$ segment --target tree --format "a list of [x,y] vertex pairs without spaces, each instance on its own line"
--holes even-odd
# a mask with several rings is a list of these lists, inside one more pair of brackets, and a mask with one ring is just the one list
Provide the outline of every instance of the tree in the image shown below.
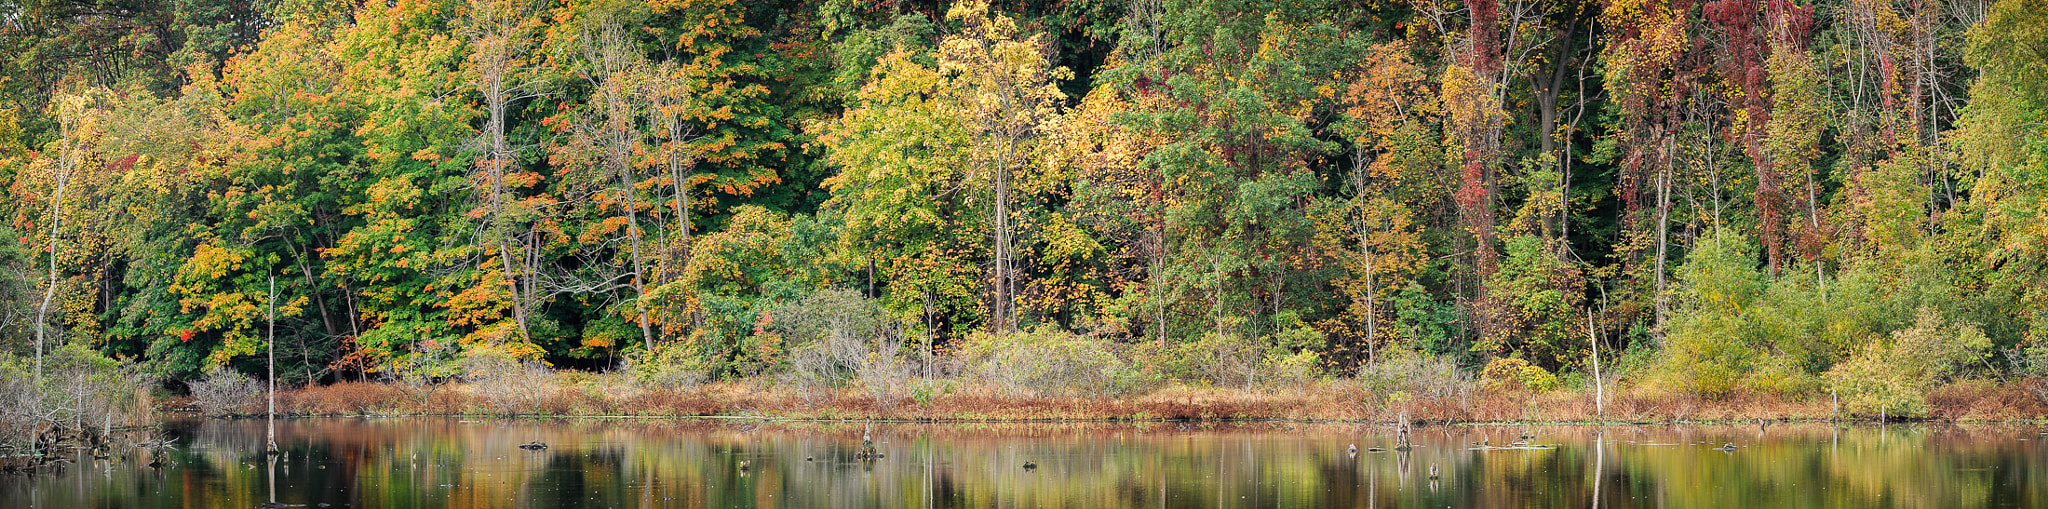
[[484,275],[482,284],[503,286],[504,301],[511,308],[514,327],[521,342],[532,342],[528,316],[536,303],[535,231],[523,224],[532,221],[536,204],[519,199],[518,190],[537,183],[539,176],[515,166],[518,152],[507,135],[514,104],[538,96],[538,82],[527,67],[532,65],[536,28],[541,19],[527,11],[527,3],[511,0],[470,0],[462,30],[471,40],[467,67],[471,86],[483,99],[485,121],[480,140],[484,153],[475,172],[481,207],[473,213],[485,222],[477,240],[491,250],[486,256],[496,258],[500,266],[497,273]]
[[1353,194],[1346,204],[1348,228],[1320,228],[1330,236],[1349,235],[1355,248],[1340,257],[1347,262],[1350,277],[1338,285],[1352,297],[1351,314],[1363,322],[1364,363],[1375,360],[1385,329],[1393,329],[1391,320],[1382,320],[1392,308],[1383,303],[1395,290],[1406,287],[1426,260],[1414,210],[1429,199],[1428,179],[1421,174],[1439,156],[1432,127],[1440,108],[1427,89],[1425,70],[1414,62],[1408,44],[1397,42],[1374,45],[1362,56],[1342,98],[1345,118],[1339,129],[1349,138],[1351,166],[1347,181]]
[[1544,21],[1542,7],[1533,2],[1486,0],[1465,1],[1462,6],[1430,0],[1414,2],[1418,13],[1441,41],[1441,58],[1450,63],[1442,77],[1447,141],[1460,156],[1460,187],[1454,195],[1459,207],[1460,217],[1474,241],[1473,256],[1474,300],[1483,305],[1476,314],[1481,338],[1501,334],[1493,316],[1503,311],[1492,306],[1484,280],[1492,275],[1498,260],[1495,211],[1500,193],[1499,165],[1502,161],[1504,131],[1509,122],[1505,107],[1510,81],[1523,74],[1523,57],[1542,44],[1537,38],[1549,35],[1535,29]]
[[97,135],[100,128],[88,109],[89,99],[83,96],[70,95],[57,98],[52,105],[59,122],[59,138],[53,147],[55,162],[43,161],[43,166],[47,171],[44,183],[50,211],[44,234],[47,238],[47,281],[36,311],[36,361],[34,373],[34,386],[40,388],[43,383],[43,359],[46,348],[51,306],[58,293],[60,271],[58,265],[63,225],[65,192],[85,167],[93,162],[85,160],[87,144]]
[[1159,313],[1169,324],[1162,336],[1205,334],[1229,338],[1272,338],[1284,325],[1303,321],[1280,316],[1288,308],[1321,309],[1331,300],[1332,268],[1312,249],[1315,226],[1308,212],[1313,195],[1322,188],[1321,165],[1337,145],[1322,118],[1334,107],[1332,78],[1343,76],[1354,58],[1365,51],[1367,37],[1321,19],[1366,19],[1345,14],[1347,7],[1326,4],[1287,12],[1252,13],[1229,2],[1190,2],[1166,5],[1157,15],[1160,45],[1136,49],[1139,56],[1158,48],[1164,52],[1117,71],[1120,86],[1145,108],[1119,117],[1128,127],[1161,140],[1145,157],[1143,165],[1159,168],[1160,251],[1166,255],[1150,285],[1165,296]]
[[841,171],[824,182],[833,194],[824,211],[846,222],[839,241],[843,255],[870,267],[870,279],[877,265],[887,294],[883,300],[899,310],[917,309],[927,316],[943,314],[981,315],[973,300],[972,254],[980,251],[975,235],[965,235],[984,219],[979,210],[969,207],[970,164],[961,148],[969,145],[972,133],[963,120],[952,114],[957,103],[948,100],[955,93],[943,71],[913,61],[913,54],[901,49],[882,58],[850,108],[836,121],[815,125],[819,139],[829,149],[828,160]]
[[[2048,72],[2048,54],[2041,51],[2048,39],[2048,7],[2035,0],[2008,0],[1995,3],[1983,23],[1970,31],[1966,55],[1970,64],[1982,72],[1969,93],[1971,100],[1953,133],[1958,158],[1975,176],[1967,187],[1970,200],[1961,212],[1973,227],[1956,233],[1981,250],[1987,293],[2016,293],[2025,308],[2038,310],[2048,303],[2048,291],[2037,282],[2048,279],[2048,219],[2043,205],[2048,198],[2048,142],[2048,130],[2048,85],[2036,77]],[[2026,340],[2036,345],[2048,337],[2048,322],[2037,312],[2027,319]]]
[[[1670,309],[1667,262],[1670,258],[1669,235],[1677,135],[1684,122],[1684,109],[1701,87],[1702,61],[1691,12],[1683,6],[1651,2],[1609,1],[1603,11],[1609,25],[1603,82],[1614,97],[1613,106],[1617,111],[1615,147],[1620,151],[1621,178],[1616,192],[1623,208],[1625,237],[1617,241],[1616,254],[1635,281],[1649,280],[1648,294],[1653,306],[1652,333],[1661,339],[1666,332]],[[1643,261],[1645,251],[1650,251],[1648,264]]]
[[[587,103],[567,120],[571,143],[558,148],[556,163],[568,169],[580,167],[602,171],[580,178],[604,190],[596,201],[609,203],[623,218],[629,279],[624,285],[634,293],[628,300],[645,348],[651,351],[656,346],[648,294],[648,273],[640,218],[638,160],[646,134],[639,123],[648,111],[642,93],[645,81],[660,78],[650,74],[637,49],[632,45],[616,15],[594,14],[572,28],[575,73],[592,92]],[[594,184],[608,181],[613,184]]]
[[993,300],[991,307],[992,328],[1003,334],[1017,329],[1016,302],[1017,272],[1013,225],[1014,177],[1033,152],[1033,141],[1042,136],[1043,126],[1056,116],[1065,97],[1058,89],[1058,80],[1073,77],[1065,68],[1053,66],[1047,54],[1052,49],[1041,34],[1023,37],[1014,19],[999,15],[990,17],[986,1],[970,0],[953,5],[946,18],[961,21],[965,30],[940,42],[937,58],[939,69],[949,76],[953,105],[971,128],[967,147],[971,163],[977,168],[974,180],[987,180],[992,193]]

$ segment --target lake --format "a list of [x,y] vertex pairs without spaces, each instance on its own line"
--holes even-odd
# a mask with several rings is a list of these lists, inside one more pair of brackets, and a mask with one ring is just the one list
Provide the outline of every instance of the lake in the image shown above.
[[[418,417],[289,419],[276,422],[280,455],[266,457],[264,420],[172,420],[164,428],[179,440],[153,468],[147,449],[117,447],[107,460],[73,450],[77,462],[51,474],[0,476],[0,505],[11,507],[259,507],[268,502],[315,507],[1608,507],[2048,507],[2048,430],[2034,425],[1871,425],[1789,424],[1553,426],[1434,426],[1414,429],[1411,451],[1370,451],[1397,445],[1392,427],[1354,424],[1194,423],[883,424],[725,420],[479,419]],[[880,459],[859,459],[867,432]],[[534,440],[548,444],[542,451],[519,448]]]

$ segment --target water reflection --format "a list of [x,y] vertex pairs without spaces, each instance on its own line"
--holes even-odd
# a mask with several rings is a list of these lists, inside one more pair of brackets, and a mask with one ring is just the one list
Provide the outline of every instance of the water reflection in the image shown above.
[[[58,475],[0,477],[0,505],[39,507],[259,507],[268,502],[339,507],[1591,507],[2040,507],[2048,505],[2041,430],[2031,426],[1942,426],[1840,427],[1825,425],[1442,427],[1417,428],[1411,450],[1398,452],[1392,428],[1354,425],[1254,424],[1026,424],[938,425],[730,421],[466,420],[451,418],[295,419],[278,423],[280,455],[266,457],[263,421],[172,421],[170,431],[183,437],[162,468],[149,468],[150,451],[130,448],[105,461],[84,455]],[[863,433],[871,433],[879,460],[861,460]],[[550,445],[538,451],[518,447],[536,440]]]

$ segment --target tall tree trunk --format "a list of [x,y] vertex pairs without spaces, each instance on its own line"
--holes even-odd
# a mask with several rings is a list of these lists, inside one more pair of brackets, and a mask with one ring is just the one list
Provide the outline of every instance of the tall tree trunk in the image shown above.
[[525,255],[524,249],[515,249],[516,237],[509,233],[509,220],[505,215],[503,199],[505,192],[504,173],[511,157],[511,151],[504,132],[508,102],[501,73],[496,73],[488,79],[490,83],[486,96],[490,118],[486,124],[491,148],[486,162],[489,191],[488,200],[492,235],[496,236],[505,283],[511,294],[511,303],[522,341],[531,341],[524,295],[519,281],[523,274],[516,268],[513,257]]
[[276,453],[277,449],[275,420],[276,408],[275,336],[275,323],[276,279],[273,274],[269,280],[269,290],[267,310],[266,359],[268,385],[267,396],[268,401],[266,417],[267,427],[267,452]]
[[531,342],[527,305],[530,298],[531,274],[520,267],[532,264],[514,261],[515,256],[525,257],[527,251],[514,231],[513,218],[508,217],[506,200],[509,192],[505,179],[507,168],[515,159],[506,134],[509,104],[522,96],[523,85],[511,83],[519,59],[526,50],[525,29],[519,25],[525,22],[526,13],[516,6],[483,0],[471,0],[468,23],[474,49],[471,54],[472,84],[484,98],[487,117],[483,135],[487,153],[483,163],[485,202],[487,209],[485,245],[495,245],[514,318],[522,341]]
[[996,265],[995,284],[995,328],[1000,334],[1014,331],[1015,321],[1014,301],[1011,285],[1012,256],[1010,252],[1009,199],[1009,166],[1006,146],[1004,156],[998,158],[995,170],[994,236]]
[[645,300],[647,294],[645,286],[645,272],[641,246],[641,236],[637,219],[637,203],[634,192],[635,188],[628,162],[624,158],[630,155],[615,145],[613,164],[620,178],[621,190],[624,194],[625,207],[633,270],[633,286],[636,293],[635,305],[645,347],[652,351],[654,338]]
[[1669,226],[1669,219],[1671,204],[1669,193],[1672,183],[1672,137],[1666,136],[1663,149],[1664,153],[1657,178],[1656,190],[1657,194],[1657,229],[1655,269],[1655,326],[1652,334],[1661,340],[1664,336],[1664,332],[1669,314],[1669,299],[1667,283],[1667,269]]
[[[78,168],[79,134],[76,127],[77,117],[83,112],[72,111],[67,105],[60,117],[60,137],[62,145],[57,171],[53,178],[54,187],[48,233],[47,270],[48,278],[44,294],[37,308],[36,323],[36,356],[32,384],[35,391],[35,415],[38,429],[43,416],[43,399],[40,395],[44,381],[44,358],[49,338],[49,311],[60,282],[58,259],[61,235],[62,204],[69,182]],[[33,450],[34,444],[39,437],[32,433],[32,453],[47,452]]]
[[1358,241],[1358,248],[1365,264],[1364,277],[1365,288],[1363,298],[1365,307],[1367,363],[1372,362],[1376,358],[1377,326],[1375,256],[1370,244],[1370,237],[1373,232],[1371,225],[1370,204],[1368,200],[1367,175],[1370,165],[1366,158],[1369,154],[1363,146],[1354,148],[1352,180],[1359,206]]
[[[58,255],[62,210],[62,198],[69,180],[68,170],[58,178],[56,188],[52,202],[49,230],[47,280],[46,289],[38,307],[36,321],[37,325],[35,375],[35,385],[40,389],[43,378],[43,359],[46,348],[49,310],[59,284]],[[68,159],[69,153],[62,156]]]

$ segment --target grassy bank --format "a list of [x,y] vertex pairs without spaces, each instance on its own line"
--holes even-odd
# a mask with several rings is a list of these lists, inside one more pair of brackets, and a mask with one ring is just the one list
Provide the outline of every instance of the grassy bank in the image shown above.
[[[714,382],[687,389],[651,389],[636,387],[621,375],[562,373],[545,382],[512,388],[465,383],[426,387],[389,383],[346,383],[282,390],[277,397],[280,414],[303,416],[391,415],[606,416],[670,417],[723,416],[799,419],[966,421],[1094,420],[1293,420],[1393,422],[1402,418],[1435,423],[1504,422],[1701,422],[1705,421],[1869,419],[1844,412],[1825,394],[1807,397],[1737,396],[1715,399],[1642,387],[1616,387],[1606,394],[1604,410],[1591,391],[1572,388],[1548,391],[1474,389],[1446,397],[1414,398],[1403,392],[1376,392],[1358,379],[1325,379],[1285,388],[1238,389],[1173,385],[1119,397],[1028,397],[948,381],[912,382],[910,390],[880,398],[859,389],[801,391],[778,388],[765,381]],[[2036,396],[2039,379],[2003,384],[1986,381],[1961,381],[1942,386],[1927,396],[1929,411],[1922,419],[1945,421],[2021,421],[2048,418],[2048,407]],[[172,400],[173,409],[217,415],[260,415],[265,408],[260,394],[249,394],[227,407],[188,399]]]

